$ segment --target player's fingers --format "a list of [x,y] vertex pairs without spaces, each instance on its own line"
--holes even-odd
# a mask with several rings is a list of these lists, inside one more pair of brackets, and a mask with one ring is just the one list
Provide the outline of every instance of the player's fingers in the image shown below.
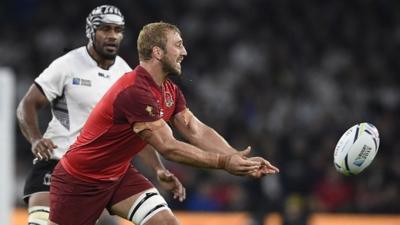
[[275,174],[279,172],[280,171],[274,168],[271,168],[264,166],[262,170],[263,173],[266,174]]
[[40,160],[44,159],[43,158],[43,155],[41,153],[40,148],[36,148],[32,150],[33,154]]
[[165,171],[159,175],[162,180],[170,182],[170,181],[174,181],[173,178],[174,175],[168,171]]
[[158,178],[163,181],[166,181],[167,179],[166,175],[164,174],[166,173],[160,173],[159,175],[158,173]]
[[185,196],[185,189],[178,179],[174,176],[175,183],[176,183],[178,188],[177,189],[178,196],[180,201],[184,201],[183,200]]
[[240,165],[243,167],[247,167],[252,168],[256,167],[257,168],[261,166],[262,164],[260,162],[248,160],[244,160],[240,162]]
[[44,158],[49,158],[52,152],[53,151],[49,149],[48,145],[44,142],[41,143],[37,146],[38,150]]
[[170,173],[168,173],[164,175],[166,180],[170,181],[174,181],[175,182],[176,177],[172,174]]
[[245,170],[249,171],[251,170],[255,170],[261,167],[261,164],[258,162],[256,162],[248,160],[242,160],[244,161],[239,161],[238,166],[239,169],[241,170]]
[[244,164],[240,164],[237,166],[237,170],[245,173],[249,173],[250,171],[257,170],[260,168],[260,165],[256,163],[257,164],[247,163],[242,163]]
[[261,157],[258,157],[258,158],[263,165],[267,165],[270,164],[267,160]]
[[43,152],[45,157],[45,160],[49,160],[50,159],[52,154],[52,150],[48,149]]
[[280,172],[278,168],[268,168],[268,170],[269,172],[278,173]]
[[267,161],[266,167],[269,169],[271,169],[277,172],[279,172],[279,168],[278,168],[274,166],[269,162]]
[[178,179],[177,180],[176,176],[172,175],[171,178],[171,179],[175,184],[177,192],[180,193],[182,190],[182,185]]
[[179,198],[180,203],[181,202],[186,198],[186,194],[185,189],[186,188],[182,187],[182,192]]
[[53,149],[58,148],[58,146],[51,141],[51,145]]
[[44,144],[46,147],[48,151],[53,152],[54,147],[54,143],[53,145],[52,141],[48,140],[49,141],[44,142]]
[[245,174],[251,173],[251,172],[256,170],[259,168],[255,167],[237,167],[234,171],[234,173]]
[[36,155],[39,160],[42,160],[43,158],[43,157],[40,152],[37,152]]
[[246,149],[238,153],[240,156],[248,156],[250,154],[251,150],[251,146],[248,146]]
[[47,147],[41,142],[39,143],[34,147],[35,151],[40,152],[44,151]]
[[262,169],[257,172],[262,175],[273,174],[277,173],[276,172],[276,171],[271,169],[265,168]]
[[41,160],[47,160],[48,156],[47,155],[46,150],[38,150],[36,154],[37,157]]
[[182,201],[183,195],[183,190],[179,190],[177,189],[173,191],[174,195],[174,199],[179,199],[177,200]]
[[259,169],[259,167],[257,166],[250,167],[244,166],[240,166],[236,168],[235,173],[241,174],[244,175],[248,174]]
[[43,158],[43,159],[48,160],[51,156],[52,152],[51,148],[50,150],[46,142],[42,142],[44,143],[40,144],[38,151],[39,152],[40,152]]

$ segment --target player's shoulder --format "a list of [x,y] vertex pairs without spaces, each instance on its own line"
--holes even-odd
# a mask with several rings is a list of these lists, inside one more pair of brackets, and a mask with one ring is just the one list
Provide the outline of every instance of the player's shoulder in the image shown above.
[[79,53],[78,53],[79,48],[70,51],[59,57],[53,60],[46,69],[47,73],[56,74],[66,74],[74,68],[72,67],[71,66],[71,65],[75,65],[77,61],[75,60],[74,62],[74,58],[76,58]]
[[118,91],[125,94],[121,95],[124,96],[136,96],[136,98],[140,98],[144,97],[146,98],[152,96],[152,92],[151,89],[153,85],[150,79],[152,79],[150,75],[149,75],[142,67],[138,66],[131,71],[126,73],[117,81]]
[[120,69],[127,71],[127,72],[132,70],[132,69],[129,65],[122,57],[118,56],[116,56],[115,62],[115,66],[119,68]]
[[61,64],[69,64],[72,62],[82,62],[82,60],[84,57],[85,52],[86,50],[84,46],[77,48],[71,50],[67,52],[63,55],[54,60],[53,63],[54,64],[60,65]]
[[140,66],[137,66],[132,70],[124,74],[118,81],[120,83],[124,84],[125,87],[131,89],[129,90],[138,91],[146,91],[149,89],[150,85],[148,79],[148,77]]
[[81,46],[81,47],[76,48],[68,51],[62,56],[59,58],[66,59],[74,59],[83,57],[86,54],[84,53],[89,54],[85,52],[87,51],[85,46]]

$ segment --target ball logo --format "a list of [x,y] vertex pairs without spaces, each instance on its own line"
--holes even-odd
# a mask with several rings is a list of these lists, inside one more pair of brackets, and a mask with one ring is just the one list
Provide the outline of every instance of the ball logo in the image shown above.
[[370,153],[372,149],[372,148],[366,145],[364,145],[361,151],[353,163],[355,165],[359,167],[363,164]]

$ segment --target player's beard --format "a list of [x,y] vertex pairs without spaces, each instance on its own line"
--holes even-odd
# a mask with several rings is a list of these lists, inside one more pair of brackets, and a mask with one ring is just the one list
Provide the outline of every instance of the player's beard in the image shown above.
[[96,44],[96,37],[94,41],[93,40],[93,45],[94,49],[100,57],[101,57],[107,60],[115,60],[116,57],[119,51],[119,45],[116,46],[117,50],[113,53],[106,51],[105,47],[106,47],[104,43],[103,44],[99,46],[97,42]]
[[175,64],[170,60],[164,54],[164,56],[160,61],[162,65],[162,69],[164,73],[168,74],[170,76],[180,76],[181,74],[181,70],[179,70],[173,66]]

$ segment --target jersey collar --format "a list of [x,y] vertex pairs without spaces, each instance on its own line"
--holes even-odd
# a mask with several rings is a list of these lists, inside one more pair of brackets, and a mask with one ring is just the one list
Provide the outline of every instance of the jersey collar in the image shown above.
[[84,51],[85,55],[88,59],[91,65],[95,66],[102,70],[107,71],[108,71],[113,67],[116,62],[118,56],[116,56],[114,62],[107,68],[109,69],[104,69],[99,66],[98,65],[97,61],[89,54],[89,51],[87,47],[88,46],[84,46],[85,50]]
[[[156,88],[161,92],[162,88],[162,86],[160,86],[155,82],[153,78],[148,72],[146,69],[139,65],[134,69],[139,73],[137,74],[139,74],[143,75],[147,81],[148,81],[150,85]],[[167,81],[166,79],[163,84],[164,86]]]

